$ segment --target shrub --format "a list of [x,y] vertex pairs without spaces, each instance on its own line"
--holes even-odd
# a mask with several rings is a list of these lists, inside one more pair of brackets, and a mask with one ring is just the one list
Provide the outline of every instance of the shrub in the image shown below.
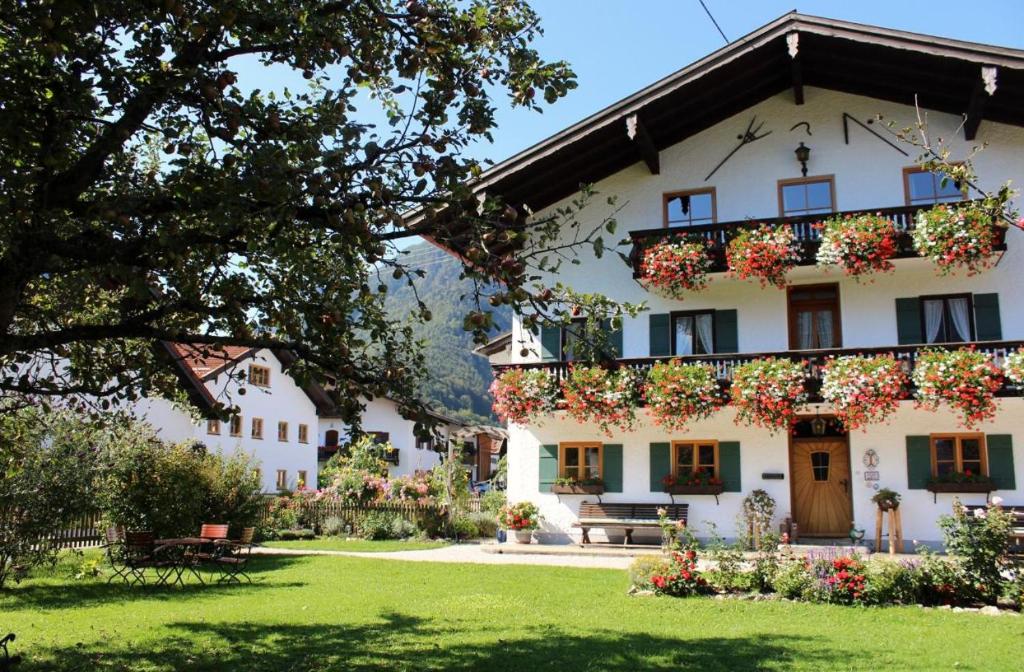
[[760,545],[753,562],[753,566],[750,575],[750,587],[760,592],[771,592],[774,588],[774,582],[781,566],[780,558],[778,553],[780,537],[778,533],[772,532],[763,535],[760,540]]
[[648,373],[644,391],[647,408],[655,424],[670,430],[683,430],[690,421],[706,419],[720,409],[724,400],[714,369],[709,364],[682,364],[679,359],[666,362],[656,362]]
[[416,526],[407,520],[399,513],[387,511],[370,511],[363,514],[357,524],[358,533],[360,537],[370,540],[404,539],[415,535],[417,531]]
[[849,604],[866,601],[866,578],[863,564],[857,556],[840,556],[833,558],[819,558],[811,562],[811,572],[817,578],[817,583],[807,595],[811,600],[839,604]]
[[554,377],[545,369],[510,368],[496,376],[489,389],[494,400],[492,408],[501,421],[522,424],[537,421],[555,410],[555,401],[557,394],[557,388]]
[[287,529],[277,530],[275,533],[277,539],[282,540],[311,540],[317,538],[313,529],[304,529],[300,528],[298,529]]
[[938,523],[943,533],[947,551],[956,557],[970,589],[978,598],[992,603],[1002,594],[1005,581],[1003,573],[1009,566],[1009,536],[1014,518],[1000,507],[1001,499],[996,497],[991,505],[975,510],[969,515],[959,501],[954,502],[953,515],[940,516]]
[[811,592],[816,582],[815,577],[811,572],[808,563],[802,559],[794,559],[789,562],[782,564],[774,577],[773,586],[776,593],[790,599],[802,599]]
[[495,538],[498,527],[497,515],[481,511],[468,514],[468,518],[475,524],[477,531],[475,536],[483,538]]
[[329,536],[340,536],[348,531],[349,526],[343,518],[336,516],[329,516],[324,521],[322,525],[322,534]]
[[676,240],[654,244],[645,251],[641,260],[640,273],[641,279],[650,286],[673,298],[682,299],[688,291],[698,291],[707,287],[707,275],[711,267],[707,241],[684,241]]
[[572,364],[562,384],[565,406],[569,415],[581,423],[596,423],[606,435],[611,436],[613,429],[629,431],[635,423],[639,397],[636,379],[632,370],[625,367],[612,370],[603,367]]
[[453,537],[460,540],[474,539],[480,536],[480,531],[476,520],[471,515],[463,514],[455,516],[450,523],[450,532]]
[[715,564],[715,569],[707,575],[708,581],[718,588],[724,591],[742,590],[748,588],[749,582],[742,570],[742,565],[744,558],[742,549],[734,544],[727,544],[719,533],[716,525],[712,523],[707,523],[708,531],[708,540],[707,544],[708,556]]
[[638,588],[651,588],[651,577],[657,575],[664,575],[670,573],[670,564],[667,558],[659,555],[640,555],[631,564],[628,570],[629,578],[631,586]]
[[918,549],[919,556],[914,563],[916,565],[915,578],[918,600],[925,605],[953,605],[965,600],[968,584],[958,563],[950,559],[941,557],[931,551],[925,546]]
[[768,357],[743,363],[735,367],[730,392],[733,405],[736,411],[736,423],[763,427],[772,432],[789,429],[795,420],[797,407],[806,401],[805,382],[806,377],[805,364],[787,359]]
[[971,347],[956,350],[926,349],[918,353],[912,376],[916,391],[917,406],[929,410],[935,410],[944,403],[960,413],[962,424],[968,428],[994,417],[997,409],[994,394],[1001,386],[1001,371],[993,362],[991,355],[976,351]]
[[866,587],[865,601],[871,604],[881,605],[890,604],[915,604],[918,600],[918,582],[916,565],[908,562],[898,562],[886,559],[876,558],[865,565]]
[[482,512],[492,514],[496,516],[507,502],[507,496],[505,491],[490,489],[482,494],[480,498],[480,508]]
[[673,552],[670,556],[668,568],[665,573],[652,575],[650,580],[655,592],[659,594],[680,597],[709,592],[709,588],[706,580],[697,569],[697,554],[693,549],[681,552]]

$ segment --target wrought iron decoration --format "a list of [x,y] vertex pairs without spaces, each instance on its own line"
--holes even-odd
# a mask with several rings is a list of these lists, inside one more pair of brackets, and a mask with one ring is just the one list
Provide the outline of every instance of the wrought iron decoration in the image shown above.
[[746,130],[743,134],[738,135],[739,144],[728,153],[705,178],[705,182],[709,180],[719,169],[743,147],[772,133],[771,129],[758,135],[764,125],[763,121],[755,126],[757,120],[756,115],[750,121]]

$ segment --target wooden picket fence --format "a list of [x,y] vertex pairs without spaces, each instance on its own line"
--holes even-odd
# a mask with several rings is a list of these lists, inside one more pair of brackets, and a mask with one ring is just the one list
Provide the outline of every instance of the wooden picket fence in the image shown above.
[[[103,544],[105,537],[102,527],[101,514],[94,511],[80,514],[69,520],[65,525],[53,530],[37,541],[40,546],[58,549],[79,549],[99,546]],[[4,525],[4,521],[15,514],[9,511],[0,511],[0,526]]]
[[[422,504],[414,502],[382,502],[365,505],[354,505],[328,500],[299,501],[299,517],[304,525],[319,530],[327,519],[336,517],[348,524],[356,523],[361,517],[371,512],[386,512],[398,514],[408,521],[418,525],[426,519],[440,514],[441,508],[434,503]],[[264,504],[260,516],[261,527],[266,524],[270,516],[270,511],[273,499],[269,497]],[[480,512],[480,498],[475,496],[469,498],[466,508],[467,512]]]

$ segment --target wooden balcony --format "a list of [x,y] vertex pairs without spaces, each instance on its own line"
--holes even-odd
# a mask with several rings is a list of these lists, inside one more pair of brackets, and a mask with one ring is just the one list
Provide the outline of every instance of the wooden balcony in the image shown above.
[[[724,389],[729,387],[735,366],[757,359],[772,357],[783,358],[804,363],[807,374],[807,390],[812,402],[821,401],[818,391],[821,383],[821,369],[827,359],[838,356],[892,354],[902,363],[908,374],[912,371],[918,352],[926,347],[954,349],[973,345],[976,350],[992,355],[996,365],[1001,367],[1007,355],[1024,346],[1024,341],[986,341],[971,343],[924,346],[926,345],[820,350],[797,350],[761,353],[739,353],[666,357],[653,357],[615,360],[614,365],[627,367],[641,374],[640,379],[644,378],[647,372],[656,362],[678,359],[684,363],[700,362],[709,364],[714,370]],[[509,368],[548,369],[559,382],[567,376],[570,362],[534,362],[530,363],[492,366],[496,375]],[[1023,391],[1017,386],[1007,384],[996,396],[1018,396]]]
[[[791,228],[800,247],[800,260],[797,265],[812,265],[816,263],[816,257],[820,242],[820,231],[816,225],[826,219],[836,216],[875,214],[892,219],[898,233],[896,258],[910,258],[918,256],[911,239],[911,232],[914,228],[916,215],[919,211],[931,209],[934,205],[915,205],[840,212],[836,213],[768,219],[752,219],[686,227],[658,228],[633,231],[629,233],[632,243],[630,258],[635,278],[639,278],[643,251],[651,245],[675,238],[704,239],[710,242],[709,254],[712,260],[711,273],[719,273],[727,271],[726,252],[727,245],[739,231],[765,224],[775,227],[786,226]],[[996,251],[1005,251],[1005,229],[997,227],[999,238]]]

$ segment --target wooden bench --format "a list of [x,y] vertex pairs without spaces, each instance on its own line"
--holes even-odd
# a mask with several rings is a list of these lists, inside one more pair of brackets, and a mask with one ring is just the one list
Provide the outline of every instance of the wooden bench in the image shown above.
[[[1001,508],[1013,516],[1012,528],[1009,535],[1011,543],[1010,550],[1011,554],[1024,557],[1024,505],[1002,505]],[[969,505],[964,507],[968,515],[974,515],[974,511],[978,509],[986,509],[988,505]]]
[[659,528],[658,510],[664,508],[669,520],[687,522],[688,504],[626,503],[594,503],[583,501],[580,506],[578,520],[573,526],[581,529],[582,533],[581,545],[591,543],[589,533],[592,528],[615,529],[622,529],[625,533],[624,545],[632,543],[632,534],[635,529]]

